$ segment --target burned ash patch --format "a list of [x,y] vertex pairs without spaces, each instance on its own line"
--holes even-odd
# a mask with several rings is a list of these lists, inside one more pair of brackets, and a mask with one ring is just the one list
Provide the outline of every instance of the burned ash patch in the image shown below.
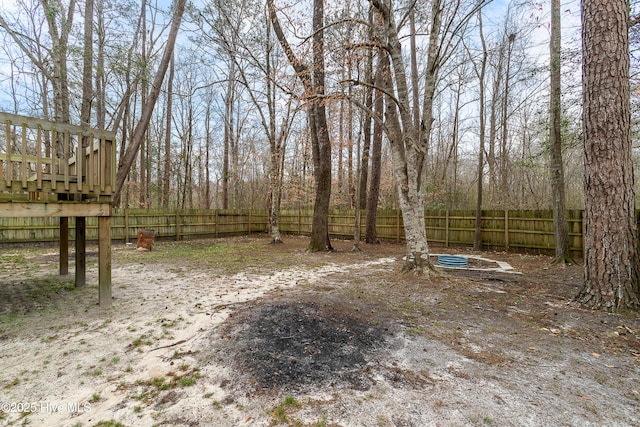
[[343,303],[306,301],[302,302],[272,301],[236,313],[226,326],[224,333],[224,349],[217,354],[233,354],[234,363],[239,372],[247,374],[257,387],[266,390],[282,387],[295,388],[299,386],[315,384],[345,384],[354,389],[367,390],[373,382],[369,375],[370,368],[368,362],[375,349],[380,347],[389,331],[383,325],[369,321],[358,309]]

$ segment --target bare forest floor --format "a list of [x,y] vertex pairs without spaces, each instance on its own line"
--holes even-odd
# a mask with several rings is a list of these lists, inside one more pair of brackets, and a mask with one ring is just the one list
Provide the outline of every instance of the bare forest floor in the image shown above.
[[[403,244],[362,245],[362,252],[351,252],[352,242],[334,240],[335,252],[315,254],[306,253],[307,238],[285,236],[285,244],[271,245],[266,234],[243,237],[157,243],[152,252],[139,252],[132,245],[113,244],[113,305],[105,310],[97,306],[97,254],[89,247],[88,287],[74,290],[73,276],[57,276],[57,248],[49,246],[0,246],[0,425],[65,426],[398,426],[640,426],[640,321],[637,313],[610,314],[585,310],[571,302],[581,283],[582,266],[558,268],[549,257],[487,252],[477,255],[511,264],[517,273],[447,269],[441,278],[401,275]],[[468,249],[436,248],[432,252],[473,254]]]

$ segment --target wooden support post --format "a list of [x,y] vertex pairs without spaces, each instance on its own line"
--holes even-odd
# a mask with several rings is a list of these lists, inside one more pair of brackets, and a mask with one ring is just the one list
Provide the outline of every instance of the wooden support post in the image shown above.
[[59,224],[60,224],[59,249],[59,269],[60,275],[67,275],[68,273],[69,256],[68,255],[69,250],[68,233],[68,217],[60,217]]
[[400,209],[397,209],[396,212],[396,242],[399,243],[400,241]]
[[75,220],[75,286],[77,289],[86,285],[86,217],[76,217]]
[[111,218],[107,216],[105,217],[98,217],[99,260],[99,305],[102,307],[106,307],[111,304],[112,296],[111,273]]

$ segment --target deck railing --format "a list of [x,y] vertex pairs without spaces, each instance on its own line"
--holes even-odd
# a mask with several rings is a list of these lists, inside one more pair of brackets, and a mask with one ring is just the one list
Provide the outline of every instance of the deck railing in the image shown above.
[[112,132],[53,122],[41,119],[0,112],[0,192],[23,193],[33,193],[82,194],[98,196],[110,196],[114,190],[115,178],[115,136]]

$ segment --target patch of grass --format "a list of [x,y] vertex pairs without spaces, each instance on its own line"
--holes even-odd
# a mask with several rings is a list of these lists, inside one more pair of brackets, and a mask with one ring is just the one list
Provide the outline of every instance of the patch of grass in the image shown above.
[[288,414],[288,410],[292,408],[301,408],[301,403],[296,399],[292,396],[286,396],[282,403],[272,408],[268,411],[271,415],[271,426],[283,423],[286,423],[290,425],[300,425],[299,421],[289,422]]
[[0,315],[0,324],[10,324],[14,323],[19,320],[19,316],[17,312],[11,312],[5,315]]
[[291,406],[300,407],[301,405],[301,403],[292,396],[286,396],[284,400],[284,405],[287,406]]
[[15,378],[15,379],[7,383],[5,386],[6,389],[16,386],[20,383],[20,379],[19,378]]
[[102,371],[101,369],[95,368],[97,369],[93,369],[86,372],[86,375],[93,376],[101,376],[103,372]]
[[126,427],[125,425],[117,421],[113,420],[109,420],[105,421],[101,421],[93,425],[93,427]]
[[99,401],[100,401],[101,397],[100,394],[96,393],[95,392],[89,400],[90,403],[95,403]]
[[271,412],[272,420],[272,425],[275,425],[273,421],[277,423],[286,423],[288,419],[287,412],[286,414],[286,409],[283,405],[279,405],[275,407],[274,407]]
[[195,385],[196,381],[196,378],[192,377],[182,377],[184,378],[180,378],[178,382],[181,387],[186,387],[190,386]]
[[156,397],[162,392],[179,387],[188,387],[194,385],[201,376],[197,367],[179,376],[174,372],[169,372],[166,376],[158,376],[145,381],[143,380],[137,380],[132,384],[128,384],[123,381],[118,385],[118,390],[129,389],[134,391],[128,396],[132,399],[137,400],[146,404],[151,404]]
[[147,345],[147,346],[152,344],[151,340],[149,339],[149,335],[145,334],[143,334],[138,338],[134,340],[131,344],[131,346],[136,348],[139,347]]
[[160,319],[159,321],[161,326],[164,328],[168,328],[173,327],[177,325],[177,321],[176,320]]
[[[116,251],[115,256],[125,261],[136,261],[142,259],[150,263],[163,263],[180,259],[183,264],[189,264],[196,268],[201,265],[209,269],[221,270],[222,274],[235,274],[246,267],[247,262],[251,261],[255,265],[263,265],[273,260],[273,254],[274,246],[266,245],[264,239],[243,238],[241,239],[215,239],[209,239],[174,242],[157,242],[152,251],[139,252],[135,251]],[[177,268],[171,271],[178,274],[185,273],[185,269]],[[292,263],[296,261],[292,259]]]
[[28,262],[26,258],[23,254],[8,254],[0,256],[0,272],[9,271],[15,271],[16,267],[28,267]]

